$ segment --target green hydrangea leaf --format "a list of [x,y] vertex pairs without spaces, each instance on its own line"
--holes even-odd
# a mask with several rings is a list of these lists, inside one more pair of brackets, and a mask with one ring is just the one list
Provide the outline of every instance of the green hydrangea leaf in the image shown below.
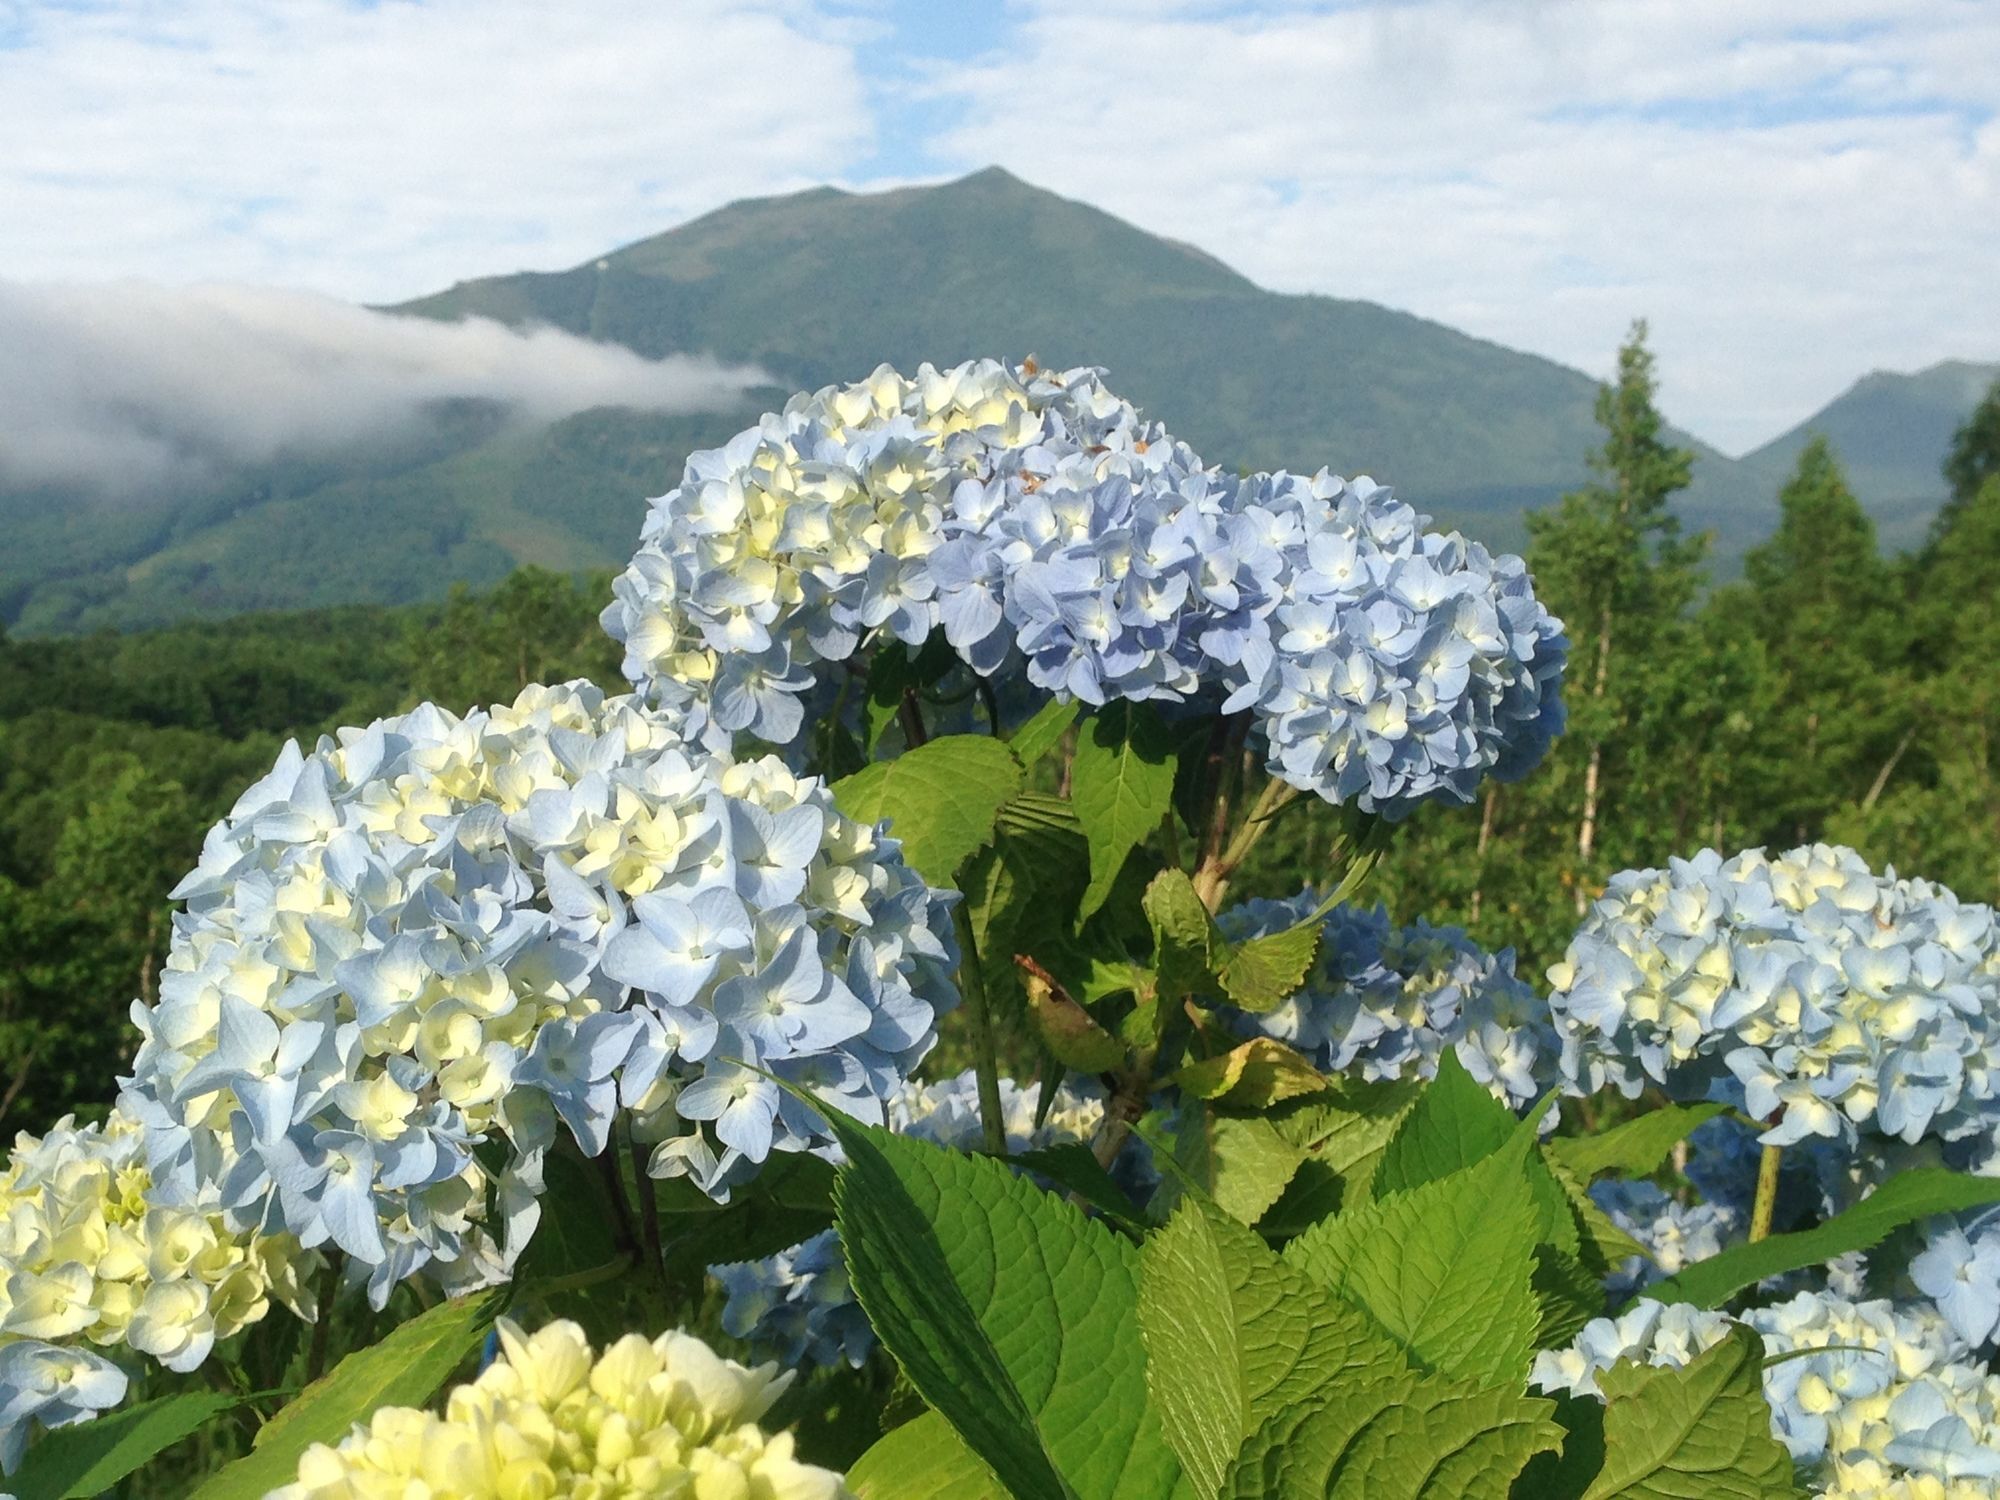
[[1214,949],[1219,941],[1212,920],[1186,873],[1170,868],[1161,872],[1147,885],[1142,904],[1154,938],[1155,995],[1175,1005],[1187,997],[1206,992],[1211,985]]
[[917,1390],[1020,1500],[1152,1499],[1190,1494],[1147,1394],[1143,1345],[1130,1335],[1138,1316],[1138,1250],[1111,1230],[992,1159],[957,1153],[832,1114],[830,1118],[848,1158],[835,1187],[839,1223],[855,1293],[880,1337]]
[[[1269,1120],[1257,1115],[1233,1115],[1210,1109],[1184,1108],[1173,1142],[1173,1158],[1181,1174],[1225,1213],[1242,1223],[1253,1224],[1279,1199],[1304,1159],[1303,1152],[1285,1140]],[[1171,1175],[1155,1208],[1175,1202],[1178,1181]]]
[[1763,1343],[1752,1330],[1739,1327],[1724,1341],[1679,1370],[1623,1361],[1598,1376],[1607,1403],[1603,1424],[1604,1461],[1583,1500],[1680,1500],[1693,1495],[1708,1500],[1789,1500],[1796,1494],[1790,1454],[1771,1434],[1771,1415],[1762,1391]]
[[1706,1102],[1688,1105],[1670,1104],[1591,1136],[1551,1140],[1547,1148],[1576,1179],[1586,1182],[1603,1173],[1615,1172],[1627,1177],[1646,1177],[1659,1170],[1675,1145],[1708,1120],[1725,1111],[1726,1105]]
[[1008,742],[1023,767],[1031,767],[1056,748],[1080,712],[1081,705],[1075,701],[1064,702],[1052,699],[1012,733]]
[[1897,1174],[1869,1197],[1812,1229],[1772,1236],[1760,1242],[1732,1247],[1646,1289],[1646,1295],[1667,1302],[1686,1302],[1705,1307],[1716,1307],[1740,1290],[1772,1276],[1822,1264],[1844,1253],[1872,1248],[1896,1230],[1919,1219],[2000,1203],[2000,1179],[1974,1176],[1938,1168],[1916,1168]]
[[1071,773],[1071,800],[1090,846],[1091,880],[1078,915],[1085,920],[1103,905],[1130,851],[1155,831],[1171,811],[1176,757],[1172,740],[1154,712],[1145,706],[1120,700],[1097,711],[1079,732]]
[[164,1451],[191,1435],[214,1417],[243,1404],[245,1397],[214,1392],[192,1392],[165,1396],[97,1416],[84,1423],[47,1431],[32,1444],[19,1468],[3,1481],[11,1492],[30,1500],[79,1500],[107,1493],[116,1483]]
[[1547,1401],[1435,1379],[1378,1365],[1357,1370],[1313,1399],[1287,1408],[1267,1420],[1247,1443],[1221,1494],[1230,1500],[1506,1500],[1523,1470],[1537,1455],[1555,1449],[1563,1435]]
[[1520,1123],[1510,1108],[1496,1099],[1468,1073],[1452,1049],[1441,1055],[1438,1071],[1400,1123],[1376,1171],[1371,1190],[1378,1196],[1400,1192],[1444,1177],[1484,1160],[1513,1138]]
[[1324,930],[1323,914],[1317,913],[1289,928],[1227,947],[1216,974],[1223,991],[1231,1002],[1243,1010],[1262,1013],[1274,1009],[1299,990],[1316,964]]
[[1242,1109],[1262,1109],[1289,1099],[1323,1091],[1331,1081],[1301,1054],[1273,1038],[1257,1037],[1241,1043],[1226,1052],[1182,1067],[1169,1080],[1185,1094]]
[[1346,1210],[1306,1231],[1286,1246],[1285,1259],[1346,1300],[1365,1309],[1427,1368],[1498,1384],[1516,1385],[1524,1378],[1542,1316],[1531,1282],[1544,1216],[1524,1170],[1529,1142],[1523,1140],[1462,1171]]
[[972,1452],[937,1412],[927,1412],[885,1434],[856,1461],[846,1474],[847,1488],[860,1500],[1009,1500],[992,1471]]
[[335,1444],[382,1406],[424,1407],[478,1349],[508,1301],[510,1289],[504,1287],[440,1304],[405,1322],[375,1344],[352,1353],[280,1411],[259,1430],[251,1453],[219,1470],[195,1491],[192,1500],[259,1500],[269,1491],[294,1481],[300,1456],[315,1443]]
[[1000,808],[1020,791],[1025,777],[1019,762],[1003,742],[981,734],[940,737],[888,761],[877,762],[833,784],[831,789],[838,806],[849,816],[867,822],[888,821],[890,834],[901,841],[906,860],[934,886],[952,886],[957,872],[966,859],[991,841]]

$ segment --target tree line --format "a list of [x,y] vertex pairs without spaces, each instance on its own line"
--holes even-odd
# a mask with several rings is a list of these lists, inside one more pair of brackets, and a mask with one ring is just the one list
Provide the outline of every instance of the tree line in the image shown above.
[[[1944,882],[1966,900],[2000,901],[2000,385],[1960,429],[1944,468],[1950,496],[1918,550],[1887,559],[1829,444],[1810,442],[1779,497],[1778,531],[1746,557],[1740,581],[1711,585],[1707,537],[1681,531],[1672,500],[1689,482],[1693,455],[1667,440],[1643,324],[1635,326],[1596,410],[1604,434],[1588,484],[1530,517],[1529,561],[1541,595],[1569,626],[1568,731],[1544,766],[1519,786],[1488,786],[1475,815],[1438,807],[1419,814],[1370,885],[1400,918],[1460,924],[1491,946],[1513,946],[1531,978],[1560,955],[1581,913],[1613,872],[1697,851],[1830,840],[1854,845],[1874,864]],[[609,579],[526,568],[484,595],[458,589],[443,605],[350,608],[192,623],[139,634],[0,642],[0,1126],[40,1128],[71,1108],[101,1109],[124,1062],[127,1006],[153,993],[169,930],[168,890],[194,860],[203,833],[294,733],[307,738],[432,699],[455,709],[510,698],[523,684],[585,676],[618,688],[617,651],[595,624]],[[1283,894],[1324,864],[1344,825],[1334,809],[1302,804],[1282,816],[1239,883],[1243,894]]]

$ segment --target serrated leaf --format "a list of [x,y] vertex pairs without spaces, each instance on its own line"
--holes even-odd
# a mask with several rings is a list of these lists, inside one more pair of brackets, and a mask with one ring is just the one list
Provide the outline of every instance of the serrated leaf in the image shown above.
[[1121,1067],[1127,1058],[1125,1045],[1101,1026],[1075,1002],[1048,971],[1026,955],[1017,958],[1033,1030],[1051,1055],[1068,1069],[1097,1075]]
[[1714,1500],[1789,1500],[1795,1493],[1790,1455],[1771,1434],[1771,1415],[1760,1384],[1764,1348],[1753,1330],[1737,1327],[1726,1340],[1679,1370],[1622,1361],[1598,1376],[1607,1403],[1604,1418],[1604,1464],[1585,1494],[1585,1500],[1679,1500],[1692,1495]]
[[445,1302],[398,1326],[376,1344],[348,1355],[332,1371],[308,1387],[259,1430],[251,1453],[218,1471],[196,1490],[191,1500],[255,1500],[295,1479],[300,1456],[315,1443],[337,1444],[352,1427],[385,1406],[423,1407],[476,1350],[507,1303],[510,1289],[498,1288],[476,1295]]
[[1241,1043],[1227,1052],[1182,1067],[1169,1080],[1185,1094],[1242,1109],[1263,1109],[1282,1101],[1324,1091],[1331,1081],[1299,1052],[1269,1037],[1260,1037]]
[[1051,700],[1013,732],[1008,743],[1023,767],[1032,767],[1044,756],[1055,749],[1079,714],[1081,705],[1074,700],[1067,702]]
[[1268,1115],[1281,1137],[1300,1149],[1305,1158],[1278,1202],[1258,1221],[1260,1231],[1273,1239],[1288,1239],[1347,1205],[1367,1201],[1382,1154],[1417,1097],[1416,1086],[1402,1081],[1372,1082],[1337,1079],[1330,1091],[1282,1104]]
[[1511,1140],[1521,1122],[1466,1071],[1453,1049],[1443,1051],[1437,1072],[1401,1123],[1385,1151],[1370,1190],[1379,1197],[1436,1180],[1480,1162]]
[[1768,1277],[1822,1264],[1840,1255],[1873,1247],[1898,1228],[1920,1219],[2000,1203],[2000,1179],[1974,1176],[1938,1168],[1917,1168],[1898,1173],[1866,1199],[1812,1229],[1773,1236],[1756,1243],[1735,1246],[1646,1288],[1646,1296],[1667,1302],[1687,1302],[1703,1307],[1716,1307],[1738,1291]]
[[1317,914],[1292,927],[1230,946],[1222,957],[1217,976],[1223,992],[1234,1005],[1248,1012],[1269,1012],[1299,990],[1315,965],[1324,933],[1323,918]]
[[836,1185],[838,1220],[854,1290],[878,1335],[925,1398],[1020,1500],[1060,1496],[1142,1499],[1187,1493],[1146,1392],[1143,1348],[1129,1334],[1137,1314],[1137,1250],[1103,1225],[989,1158],[965,1155],[834,1115],[829,1117],[848,1158]]
[[1659,1170],[1674,1147],[1706,1121],[1725,1111],[1726,1105],[1706,1102],[1689,1105],[1669,1104],[1592,1136],[1556,1139],[1547,1143],[1548,1148],[1578,1180],[1586,1182],[1598,1175],[1612,1171],[1631,1178],[1646,1177]]
[[1098,1161],[1089,1147],[1074,1140],[1032,1150],[1009,1158],[1012,1166],[1039,1176],[1076,1195],[1090,1207],[1119,1223],[1140,1231],[1150,1226],[1145,1217]]
[[931,884],[949,888],[964,861],[991,841],[999,809],[1022,789],[1023,769],[1005,744],[982,734],[944,736],[834,783],[831,789],[838,806],[849,816],[870,823],[888,820],[890,835],[901,841],[905,859]]
[[[1266,1118],[1225,1114],[1195,1105],[1184,1107],[1173,1142],[1173,1159],[1182,1174],[1225,1213],[1244,1224],[1255,1224],[1282,1193],[1303,1160],[1303,1153],[1284,1139]],[[1178,1197],[1173,1179],[1163,1188],[1160,1203],[1172,1204]]]
[[1388,1376],[1365,1370],[1333,1389],[1271,1417],[1247,1444],[1221,1495],[1233,1500],[1505,1500],[1521,1472],[1536,1455],[1550,1450],[1562,1439],[1551,1402],[1402,1373]]
[[1427,1368],[1498,1384],[1517,1384],[1525,1376],[1541,1315],[1531,1282],[1543,1216],[1524,1171],[1526,1142],[1491,1155],[1470,1169],[1344,1211],[1304,1232],[1286,1247],[1283,1258],[1344,1299],[1365,1309]]
[[1218,1248],[1199,1208],[1185,1202],[1165,1228],[1149,1237],[1142,1249],[1138,1321],[1146,1352],[1146,1378],[1167,1440],[1199,1495],[1213,1495],[1219,1489],[1243,1442],[1247,1409],[1230,1284]]
[[728,1204],[718,1204],[682,1178],[656,1184],[663,1237],[672,1260],[693,1265],[726,1264],[758,1259],[795,1246],[830,1226],[833,1220],[833,1167],[823,1159],[806,1152],[773,1157],[753,1182],[734,1191]]
[[1147,885],[1142,903],[1154,939],[1154,980],[1156,996],[1175,1005],[1192,995],[1206,991],[1210,984],[1215,946],[1219,941],[1211,918],[1188,876],[1180,870],[1162,870]]
[[1044,794],[1024,792],[1000,808],[991,844],[963,867],[960,877],[972,942],[988,992],[1004,1015],[1027,1002],[1016,958],[1027,954],[1068,975],[1082,965],[1074,959],[1071,917],[1088,881],[1088,850],[1066,802]]
[[1614,1222],[1589,1195],[1586,1187],[1543,1147],[1542,1159],[1550,1177],[1562,1190],[1572,1219],[1578,1231],[1579,1242],[1574,1251],[1584,1265],[1601,1279],[1632,1255],[1650,1258],[1646,1248]]
[[84,1423],[50,1430],[34,1442],[14,1474],[2,1481],[22,1500],[77,1500],[100,1495],[159,1454],[193,1434],[214,1417],[242,1405],[246,1397],[214,1392],[194,1392],[164,1396],[97,1416]]
[[1590,1321],[1605,1314],[1606,1299],[1601,1276],[1576,1256],[1545,1243],[1536,1247],[1531,1283],[1540,1312],[1534,1342],[1539,1350],[1565,1345]]
[[846,1488],[859,1500],[1009,1500],[992,1472],[963,1442],[939,1413],[927,1412],[885,1434],[856,1461],[846,1475]]
[[1171,808],[1176,757],[1172,742],[1155,713],[1144,705],[1119,700],[1097,711],[1079,733],[1071,769],[1071,801],[1090,846],[1091,879],[1078,917],[1085,920],[1105,902],[1130,851],[1159,827]]

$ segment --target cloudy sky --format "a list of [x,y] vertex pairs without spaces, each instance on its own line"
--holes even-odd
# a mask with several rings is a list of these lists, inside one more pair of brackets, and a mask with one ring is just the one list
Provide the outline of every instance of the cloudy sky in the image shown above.
[[996,161],[1024,178],[1210,249],[1268,287],[1375,299],[1599,373],[1633,315],[1652,319],[1670,415],[1731,452],[1753,445],[1810,413],[1870,367],[1913,369],[1945,357],[2000,359],[2000,3],[1966,0],[1360,0],[1342,4],[1031,0],[987,7],[916,0],[563,0],[294,0],[250,6],[236,0],[0,1],[0,278],[20,284],[119,278],[274,285],[361,300],[396,300],[479,274],[574,263],[732,200],[830,181],[858,189],[946,178]]

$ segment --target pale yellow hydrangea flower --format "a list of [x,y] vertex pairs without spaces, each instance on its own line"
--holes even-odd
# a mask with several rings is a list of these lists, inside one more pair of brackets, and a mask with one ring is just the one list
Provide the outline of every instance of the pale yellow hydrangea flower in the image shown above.
[[671,1331],[649,1341],[635,1333],[619,1340],[596,1358],[580,1326],[558,1321],[531,1335],[504,1319],[499,1325],[502,1356],[473,1381],[450,1392],[442,1416],[406,1408],[383,1408],[336,1447],[316,1444],[302,1456],[297,1482],[271,1493],[265,1500],[851,1500],[838,1474],[799,1462],[789,1433],[767,1434],[756,1424],[792,1379],[773,1364],[750,1368],[721,1357],[693,1335]]

